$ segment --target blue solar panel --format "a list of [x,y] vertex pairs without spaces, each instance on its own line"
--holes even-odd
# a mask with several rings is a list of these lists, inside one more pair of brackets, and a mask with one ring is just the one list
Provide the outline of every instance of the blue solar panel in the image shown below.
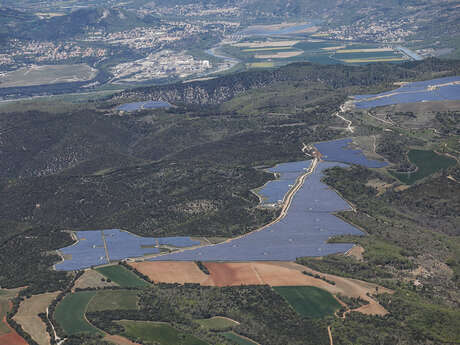
[[188,247],[198,245],[200,244],[200,241],[197,241],[193,240],[189,237],[165,237],[163,238],[158,238],[158,241],[160,245],[168,245],[176,247]]
[[357,108],[369,108],[395,104],[412,103],[427,101],[460,100],[460,85],[449,85],[449,83],[458,82],[460,81],[460,76],[454,76],[452,77],[448,77],[425,81],[408,83],[395,90],[371,95],[358,95],[353,97],[357,100],[355,104]]
[[327,240],[332,236],[349,234],[362,235],[361,231],[331,214],[331,212],[350,209],[349,205],[337,194],[321,182],[324,170],[333,166],[345,166],[344,164],[336,163],[322,162],[308,178],[292,200],[291,206],[286,217],[277,223],[260,231],[254,232],[243,237],[213,246],[207,246],[181,252],[164,255],[149,260],[193,261],[197,260],[208,261],[268,261],[273,260],[292,261],[301,256],[319,256],[347,251],[353,244],[327,244]]
[[305,170],[309,168],[311,164],[311,160],[307,161],[293,162],[280,164],[274,167],[266,170],[267,171],[280,174],[279,178],[276,180],[270,181],[261,189],[260,189],[259,193],[263,198],[263,203],[269,204],[276,203],[283,200],[283,199],[286,194],[296,182],[297,178],[305,172]]
[[371,168],[377,168],[384,167],[388,163],[375,160],[371,160],[367,159],[363,153],[359,150],[350,149],[348,146],[352,143],[352,139],[342,139],[333,141],[318,143],[314,145],[322,155],[322,159],[327,161],[347,163],[356,164]]
[[[55,265],[56,270],[77,270],[108,263],[107,254],[110,260],[122,260],[128,258],[139,257],[150,254],[156,254],[160,252],[157,244],[167,244],[178,247],[184,247],[197,245],[201,242],[192,240],[188,237],[178,237],[154,238],[142,237],[117,229],[111,229],[107,230],[81,231],[75,232],[79,242],[60,250],[63,255],[71,255],[71,258],[67,258],[62,262]],[[107,252],[104,246],[105,241]]]
[[121,260],[130,257],[138,257],[149,254],[159,253],[159,249],[152,247],[157,247],[157,243],[156,239],[137,236],[128,232],[116,229],[111,230],[103,230],[104,235],[108,250],[110,259],[113,260]]

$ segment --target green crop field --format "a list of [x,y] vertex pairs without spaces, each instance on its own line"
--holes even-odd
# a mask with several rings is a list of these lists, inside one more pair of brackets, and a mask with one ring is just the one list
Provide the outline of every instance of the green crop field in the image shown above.
[[88,312],[93,312],[109,310],[138,310],[138,291],[128,290],[106,290],[97,292],[96,296],[92,299],[87,309]]
[[408,152],[409,161],[417,166],[417,170],[412,173],[402,173],[392,172],[392,175],[399,179],[402,182],[406,184],[412,184],[419,180],[432,174],[439,170],[447,168],[455,165],[456,161],[454,159],[439,155],[432,151],[418,150],[412,150]]
[[288,287],[274,287],[275,291],[285,298],[292,307],[301,315],[305,317],[318,318],[328,315],[333,314],[340,306],[339,302],[327,291],[315,287],[305,286],[290,286]]
[[257,344],[257,343],[241,336],[233,332],[227,332],[223,334],[224,337],[230,340],[239,345],[253,345]]
[[223,330],[235,326],[239,324],[238,322],[231,320],[227,318],[217,316],[207,319],[201,319],[196,321],[201,324],[204,327],[208,329],[217,330]]
[[136,321],[124,320],[117,322],[123,326],[125,330],[123,334],[124,335],[132,339],[140,339],[147,342],[156,342],[162,345],[207,345],[207,343],[191,335],[183,333],[167,324],[145,321]]
[[66,296],[57,306],[54,315],[57,322],[64,330],[69,335],[86,332],[91,333],[99,333],[99,330],[91,325],[85,320],[84,315],[86,311],[86,308],[91,299],[96,295],[97,291],[81,291]]
[[134,273],[125,268],[120,265],[112,265],[114,266],[109,266],[98,268],[95,270],[102,274],[109,279],[118,284],[122,287],[143,287],[150,286],[150,284],[140,278]]

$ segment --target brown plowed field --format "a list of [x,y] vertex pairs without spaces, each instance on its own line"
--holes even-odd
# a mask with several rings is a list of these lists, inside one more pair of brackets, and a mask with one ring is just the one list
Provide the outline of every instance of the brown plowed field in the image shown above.
[[0,336],[0,344],[3,345],[28,345],[28,344],[15,330],[10,327],[6,321],[6,317],[4,317],[2,321],[5,325],[6,324],[9,329],[9,333],[4,334]]
[[[324,289],[333,294],[341,294],[352,297],[360,297],[370,303],[356,310],[365,314],[385,315],[387,311],[367,294],[375,294],[377,285],[358,280],[320,273],[293,262],[230,262],[226,263],[216,262],[208,262],[204,263],[211,275],[204,274],[194,262],[159,262],[149,262],[131,263],[137,270],[146,275],[155,282],[176,283],[197,283],[207,286],[228,286],[251,285],[288,286],[313,286]],[[315,274],[319,274],[329,280],[334,281],[335,285],[330,284],[323,280],[303,274],[303,270]],[[379,286],[377,291],[380,293],[392,291]]]

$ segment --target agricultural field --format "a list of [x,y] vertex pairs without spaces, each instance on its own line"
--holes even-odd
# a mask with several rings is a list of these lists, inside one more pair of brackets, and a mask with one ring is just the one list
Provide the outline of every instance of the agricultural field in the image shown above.
[[340,304],[329,292],[315,287],[303,286],[299,286],[297,287],[293,286],[291,287],[275,287],[274,290],[284,297],[288,302],[301,316],[311,318],[319,318],[333,314],[336,310],[340,308]]
[[6,322],[6,316],[11,307],[10,300],[18,295],[20,288],[8,290],[6,289],[0,289],[0,344],[17,345],[27,345],[27,342],[12,329],[9,326]]
[[60,292],[53,292],[51,293],[46,293],[33,296],[21,302],[18,312],[14,317],[14,320],[21,325],[24,330],[40,345],[48,345],[50,342],[50,337],[46,329],[46,325],[38,315],[41,313],[45,313],[47,308]]
[[391,172],[391,174],[397,178],[402,182],[409,185],[414,183],[419,180],[424,178],[438,171],[455,165],[456,161],[453,159],[445,156],[439,155],[432,151],[418,150],[410,150],[408,155],[410,162],[417,166],[417,171],[409,173],[405,173]]
[[97,268],[96,271],[100,273],[112,281],[116,283],[122,287],[145,287],[150,286],[150,284],[138,277],[135,273],[131,272],[127,269],[120,265],[111,265],[113,266],[108,266]]
[[361,44],[339,41],[333,41],[315,38],[304,39],[295,39],[275,37],[254,37],[247,38],[240,42],[224,46],[222,49],[225,53],[241,60],[245,64],[247,68],[264,68],[279,66],[289,63],[299,61],[307,61],[324,64],[362,64],[380,62],[401,62],[409,60],[405,55],[396,49],[373,44]]
[[95,312],[109,310],[134,310],[138,309],[138,291],[134,290],[106,290],[104,291],[100,291],[92,298],[87,307],[87,312]]
[[191,335],[185,334],[165,323],[161,323],[145,321],[135,321],[123,320],[117,322],[123,326],[125,330],[122,334],[131,339],[139,339],[148,342],[155,342],[161,345],[207,345],[207,343]]
[[90,300],[98,293],[95,291],[81,291],[67,295],[57,306],[55,310],[54,316],[58,323],[68,335],[76,334],[84,332],[89,333],[100,333],[99,330],[88,323],[85,318],[85,313]]
[[19,87],[51,84],[86,81],[93,79],[96,75],[98,71],[85,64],[76,64],[72,65],[47,65],[26,67],[13,71],[0,74],[0,88],[15,87]]
[[215,317],[204,319],[197,320],[198,323],[203,327],[210,330],[223,330],[239,325],[239,322],[235,321],[226,317],[215,316]]
[[74,285],[74,288],[84,289],[89,288],[101,288],[113,286],[118,286],[118,284],[113,281],[107,281],[107,277],[100,273],[95,270],[90,269],[85,271],[83,275],[79,278],[77,280]]
[[256,345],[259,344],[245,337],[241,336],[234,332],[227,332],[223,334],[224,337],[234,342],[238,345]]

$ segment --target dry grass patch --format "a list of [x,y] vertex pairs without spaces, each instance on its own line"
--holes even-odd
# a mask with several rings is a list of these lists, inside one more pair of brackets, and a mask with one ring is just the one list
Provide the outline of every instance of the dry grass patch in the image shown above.
[[74,289],[77,288],[83,289],[88,288],[101,288],[113,286],[117,286],[119,285],[112,281],[107,283],[107,279],[105,276],[94,270],[88,270],[75,282]]
[[239,43],[234,44],[231,46],[240,47],[255,48],[276,47],[287,46],[289,47],[294,45],[300,42],[301,41],[295,40],[283,40],[279,41],[270,41]]
[[288,58],[297,56],[302,54],[304,52],[302,51],[288,51],[286,52],[280,52],[272,54],[257,54],[256,53],[255,58],[260,59],[273,59]]
[[40,345],[50,345],[50,337],[46,330],[46,325],[40,318],[38,314],[46,312],[46,309],[59,293],[60,292],[54,292],[52,293],[47,293],[33,296],[21,302],[18,312],[14,317],[14,320],[19,323],[26,332],[31,335],[34,340]]

